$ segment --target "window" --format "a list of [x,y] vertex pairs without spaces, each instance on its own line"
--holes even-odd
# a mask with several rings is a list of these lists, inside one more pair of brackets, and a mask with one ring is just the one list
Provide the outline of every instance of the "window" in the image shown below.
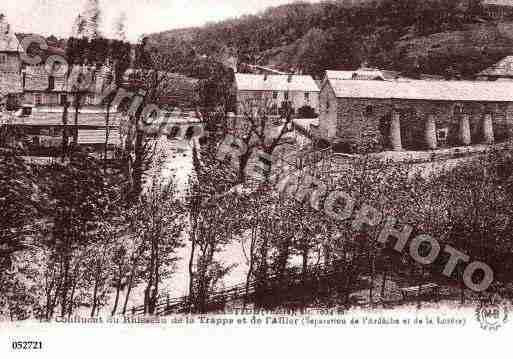
[[5,54],[0,54],[0,64],[3,64],[7,62],[7,55]]
[[48,89],[50,90],[54,90],[55,86],[55,78],[53,76],[49,76],[49,82]]
[[287,102],[289,99],[289,93],[287,90],[284,94],[284,98]]
[[371,105],[367,105],[369,106],[366,106],[365,113],[366,116],[372,116],[373,112],[373,107]]
[[95,100],[95,95],[93,94],[87,94],[86,99],[86,104],[91,105],[93,105]]
[[60,103],[63,107],[65,105],[68,100],[67,95],[65,94],[61,94],[60,97]]
[[439,129],[437,132],[437,139],[440,141],[446,141],[447,139],[448,129],[444,128],[445,129]]
[[32,113],[32,108],[30,107],[23,107],[22,110],[22,116],[30,116]]
[[330,102],[328,99],[326,102],[326,112],[329,112],[330,108]]
[[307,103],[309,103],[310,99],[309,93],[305,93],[304,96],[306,104]]
[[277,99],[278,97],[278,92],[277,91],[273,91],[272,97],[274,98],[272,99]]
[[42,98],[42,94],[38,93],[37,92],[34,96],[34,104],[37,105],[41,105],[43,101]]

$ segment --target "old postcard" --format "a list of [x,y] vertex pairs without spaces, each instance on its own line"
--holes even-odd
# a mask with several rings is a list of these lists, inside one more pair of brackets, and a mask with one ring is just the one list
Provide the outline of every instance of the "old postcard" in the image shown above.
[[508,347],[513,328],[513,0],[349,0],[300,2],[289,0],[2,0],[0,7],[0,358],[20,355],[49,357],[82,356],[212,355],[261,357],[266,348],[271,355],[292,357],[336,355],[414,357],[487,355]]

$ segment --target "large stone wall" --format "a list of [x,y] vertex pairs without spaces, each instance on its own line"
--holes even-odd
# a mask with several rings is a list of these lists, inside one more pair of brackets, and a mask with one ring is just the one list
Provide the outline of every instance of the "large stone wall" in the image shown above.
[[[402,148],[409,150],[418,150],[430,148],[426,139],[426,129],[429,118],[434,123],[435,129],[429,128],[435,135],[440,130],[446,129],[446,140],[435,141],[435,146],[463,145],[460,130],[462,116],[467,116],[470,129],[471,144],[485,142],[484,131],[484,119],[486,114],[491,114],[495,141],[502,141],[510,137],[513,133],[513,103],[489,103],[467,102],[462,103],[447,101],[405,100],[355,99],[337,99],[337,126],[336,137],[338,141],[350,143],[357,148],[359,152],[376,151],[391,148],[390,135],[390,125],[394,111],[399,114]],[[325,117],[320,120],[322,121],[330,119]],[[321,106],[323,100],[321,95]]]

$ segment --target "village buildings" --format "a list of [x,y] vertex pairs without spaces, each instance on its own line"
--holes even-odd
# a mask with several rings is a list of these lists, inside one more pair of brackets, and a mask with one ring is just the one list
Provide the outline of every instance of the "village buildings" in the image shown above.
[[104,145],[115,146],[120,143],[119,125],[122,115],[114,109],[110,110],[108,129],[106,123],[106,108],[101,102],[101,93],[106,81],[110,81],[109,72],[102,68],[98,69],[91,67],[75,66],[66,74],[58,69],[49,69],[44,65],[48,56],[56,55],[64,57],[64,50],[52,47],[37,54],[41,57],[41,63],[36,65],[24,64],[21,58],[23,51],[21,44],[24,36],[15,34],[3,15],[0,19],[0,108],[0,124],[9,128],[9,133],[16,134],[10,137],[11,142],[34,148],[48,148],[58,146],[62,141],[64,130],[70,137],[77,136],[77,144],[92,147],[98,147]]

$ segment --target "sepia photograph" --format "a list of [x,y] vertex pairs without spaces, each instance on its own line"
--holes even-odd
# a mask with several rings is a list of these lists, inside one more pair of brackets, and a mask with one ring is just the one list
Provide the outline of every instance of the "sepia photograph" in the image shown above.
[[138,357],[151,355],[210,356],[219,350],[223,356],[263,357],[263,350],[286,357],[341,356],[448,357],[450,347],[456,356],[488,356],[496,349],[506,358],[513,327],[513,0],[333,0],[311,1],[273,0],[0,0],[0,358],[23,355],[55,358],[86,355]]

